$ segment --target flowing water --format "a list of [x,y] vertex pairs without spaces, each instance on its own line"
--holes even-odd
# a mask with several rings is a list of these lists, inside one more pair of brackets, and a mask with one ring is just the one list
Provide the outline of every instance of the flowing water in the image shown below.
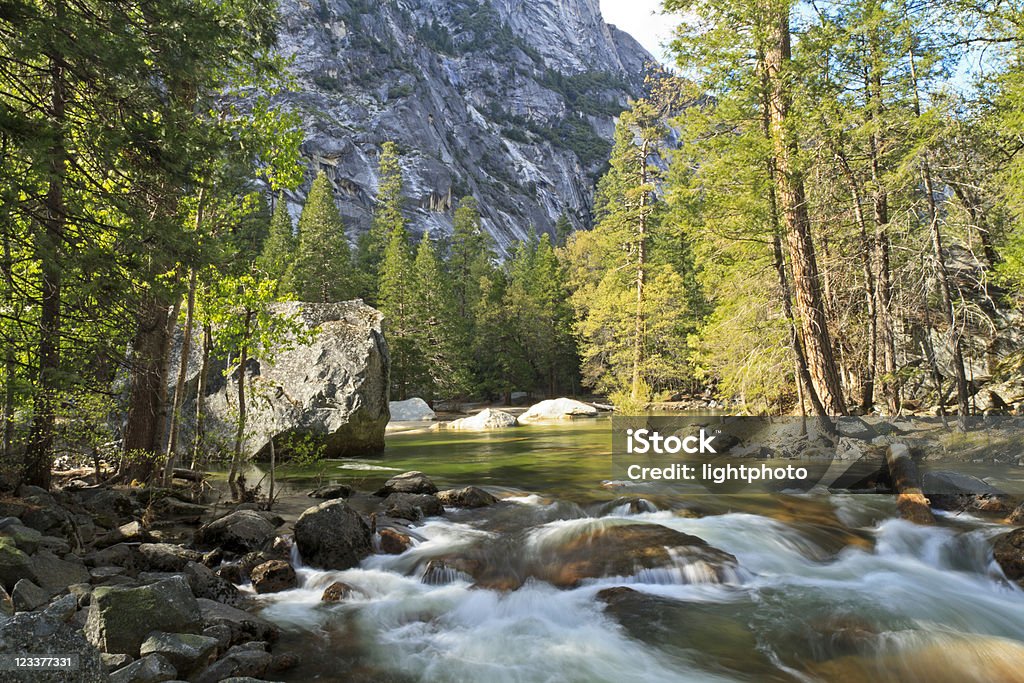
[[[428,473],[441,488],[472,484],[486,487],[504,500],[491,508],[454,511],[412,527],[417,543],[401,555],[372,555],[354,570],[321,571],[299,565],[300,588],[261,597],[264,617],[284,627],[280,648],[297,652],[303,660],[299,668],[274,677],[291,681],[486,681],[490,683],[577,681],[1024,681],[1024,590],[1007,583],[991,559],[988,539],[1006,528],[964,515],[943,517],[935,528],[918,527],[895,518],[894,500],[886,496],[806,494],[720,497],[681,489],[608,488],[602,484],[611,476],[609,424],[597,420],[554,426],[533,426],[482,434],[432,432],[392,436],[381,458],[324,462],[315,469],[285,471],[286,490],[302,495],[317,481],[345,482],[370,491],[395,473],[416,469]],[[456,567],[427,567],[429,559],[489,548],[488,562],[557,573],[566,568],[541,566],[553,556],[547,551],[620,525],[655,524],[698,537],[735,557],[738,567],[717,575],[691,557],[676,557],[668,566],[579,581],[564,589],[533,577],[505,585],[477,584]],[[324,588],[339,580],[357,591],[349,601],[333,604],[319,602]],[[284,506],[299,510],[311,503],[304,495],[285,496]]]

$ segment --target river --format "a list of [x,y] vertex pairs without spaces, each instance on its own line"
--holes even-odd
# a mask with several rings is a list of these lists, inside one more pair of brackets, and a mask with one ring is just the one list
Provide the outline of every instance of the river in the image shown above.
[[[382,458],[333,461],[281,471],[284,510],[294,512],[312,504],[304,494],[317,482],[343,482],[370,491],[394,474],[415,469],[426,473],[442,488],[478,484],[504,499],[499,505],[428,519],[413,528],[419,543],[400,555],[373,555],[354,570],[325,572],[299,565],[299,589],[262,596],[263,616],[285,629],[277,651],[295,651],[302,659],[298,668],[273,677],[289,681],[465,681],[469,682],[732,681],[1024,681],[1024,590],[1007,583],[991,558],[988,539],[1006,528],[968,515],[943,515],[935,527],[919,527],[898,519],[891,496],[828,494],[720,496],[682,490],[609,489],[611,437],[606,419],[551,426],[534,426],[484,433],[435,432],[391,435]],[[680,561],[677,571],[644,571],[626,577],[590,579],[566,590],[532,579],[511,590],[480,588],[456,572],[445,580],[424,581],[425,564],[432,558],[506,538],[509,563],[520,562],[549,538],[570,538],[612,525],[652,523],[698,537],[736,557],[739,571],[719,584]],[[354,598],[338,605],[319,602],[324,587],[341,580],[358,590]],[[624,585],[632,591],[605,590]]]

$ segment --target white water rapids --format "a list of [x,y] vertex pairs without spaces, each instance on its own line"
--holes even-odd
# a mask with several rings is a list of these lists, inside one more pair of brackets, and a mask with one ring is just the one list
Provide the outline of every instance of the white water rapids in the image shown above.
[[[367,680],[520,682],[841,680],[846,681],[1024,681],[1024,591],[1006,582],[991,559],[987,538],[1004,529],[968,517],[950,518],[937,527],[918,527],[891,517],[891,500],[848,496],[831,498],[838,519],[868,540],[862,544],[835,544],[818,525],[738,512],[694,518],[667,511],[630,513],[626,504],[597,519],[526,494],[501,503],[522,519],[523,540],[515,552],[528,554],[604,525],[643,521],[696,536],[737,557],[739,569],[724,583],[712,583],[714,573],[682,558],[674,567],[638,571],[634,576],[586,580],[577,588],[561,589],[531,579],[514,591],[475,588],[467,577],[453,570],[439,586],[422,581],[425,560],[472,547],[504,532],[487,529],[486,515],[453,515],[457,520],[433,518],[413,529],[422,539],[402,555],[374,555],[347,572],[299,568],[300,588],[262,597],[264,617],[282,626],[306,662],[296,680],[352,680],[346,670],[364,671]],[[323,589],[338,580],[359,591],[343,604],[320,603]],[[614,585],[632,588],[614,610],[598,593]]]

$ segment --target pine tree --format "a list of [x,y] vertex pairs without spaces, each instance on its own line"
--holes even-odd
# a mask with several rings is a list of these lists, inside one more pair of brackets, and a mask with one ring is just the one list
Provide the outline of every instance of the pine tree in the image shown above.
[[258,269],[266,278],[281,281],[284,277],[289,267],[296,256],[297,242],[287,204],[282,193],[278,196],[269,229],[269,234],[263,245],[262,251],[256,263]]
[[574,229],[573,225],[566,213],[562,212],[557,219],[554,227],[555,245],[559,247],[565,246]]
[[377,299],[379,308],[384,316],[384,333],[389,345],[391,357],[391,391],[396,400],[405,400],[411,396],[418,378],[422,376],[421,350],[417,346],[417,332],[414,312],[416,289],[408,236],[402,220],[393,225],[388,243],[383,255]]
[[394,231],[400,227],[404,230],[405,220],[402,214],[403,198],[402,194],[403,186],[399,153],[395,142],[387,141],[382,145],[378,165],[378,190],[373,220],[369,231],[360,236],[357,245],[357,252],[355,260],[358,274],[358,284],[361,295],[369,304],[377,304],[380,287],[381,272],[386,251]]
[[412,329],[415,347],[418,352],[419,376],[409,379],[421,397],[431,400],[439,395],[449,397],[463,392],[468,385],[457,307],[450,281],[439,260],[428,233],[424,233],[419,245],[413,265]]
[[343,301],[353,296],[352,270],[349,246],[342,221],[334,200],[331,184],[325,173],[321,171],[312,185],[298,223],[298,247],[296,257],[285,277],[283,290],[303,301],[330,302]]

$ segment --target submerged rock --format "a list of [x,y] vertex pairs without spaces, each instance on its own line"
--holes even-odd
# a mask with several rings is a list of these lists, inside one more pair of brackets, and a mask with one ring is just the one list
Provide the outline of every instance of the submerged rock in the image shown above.
[[487,408],[472,416],[458,419],[442,424],[443,429],[469,431],[481,431],[517,426],[517,420],[515,416],[503,411]]
[[391,528],[382,528],[379,532],[380,551],[385,554],[401,554],[411,546],[411,540],[408,535]]
[[598,415],[598,409],[590,405],[568,398],[560,398],[542,401],[530,407],[526,412],[519,416],[518,421],[524,423],[536,421],[570,419],[578,417],[593,417]]
[[352,586],[342,582],[334,582],[325,589],[321,597],[321,602],[341,602],[347,599],[357,592]]
[[343,501],[328,501],[305,511],[295,523],[295,542],[303,561],[313,566],[325,569],[347,569],[357,565],[360,560],[372,553],[371,534],[369,527],[358,513]]
[[391,401],[389,404],[390,420],[395,422],[416,421],[427,421],[435,419],[436,414],[422,398],[413,398],[402,401]]

